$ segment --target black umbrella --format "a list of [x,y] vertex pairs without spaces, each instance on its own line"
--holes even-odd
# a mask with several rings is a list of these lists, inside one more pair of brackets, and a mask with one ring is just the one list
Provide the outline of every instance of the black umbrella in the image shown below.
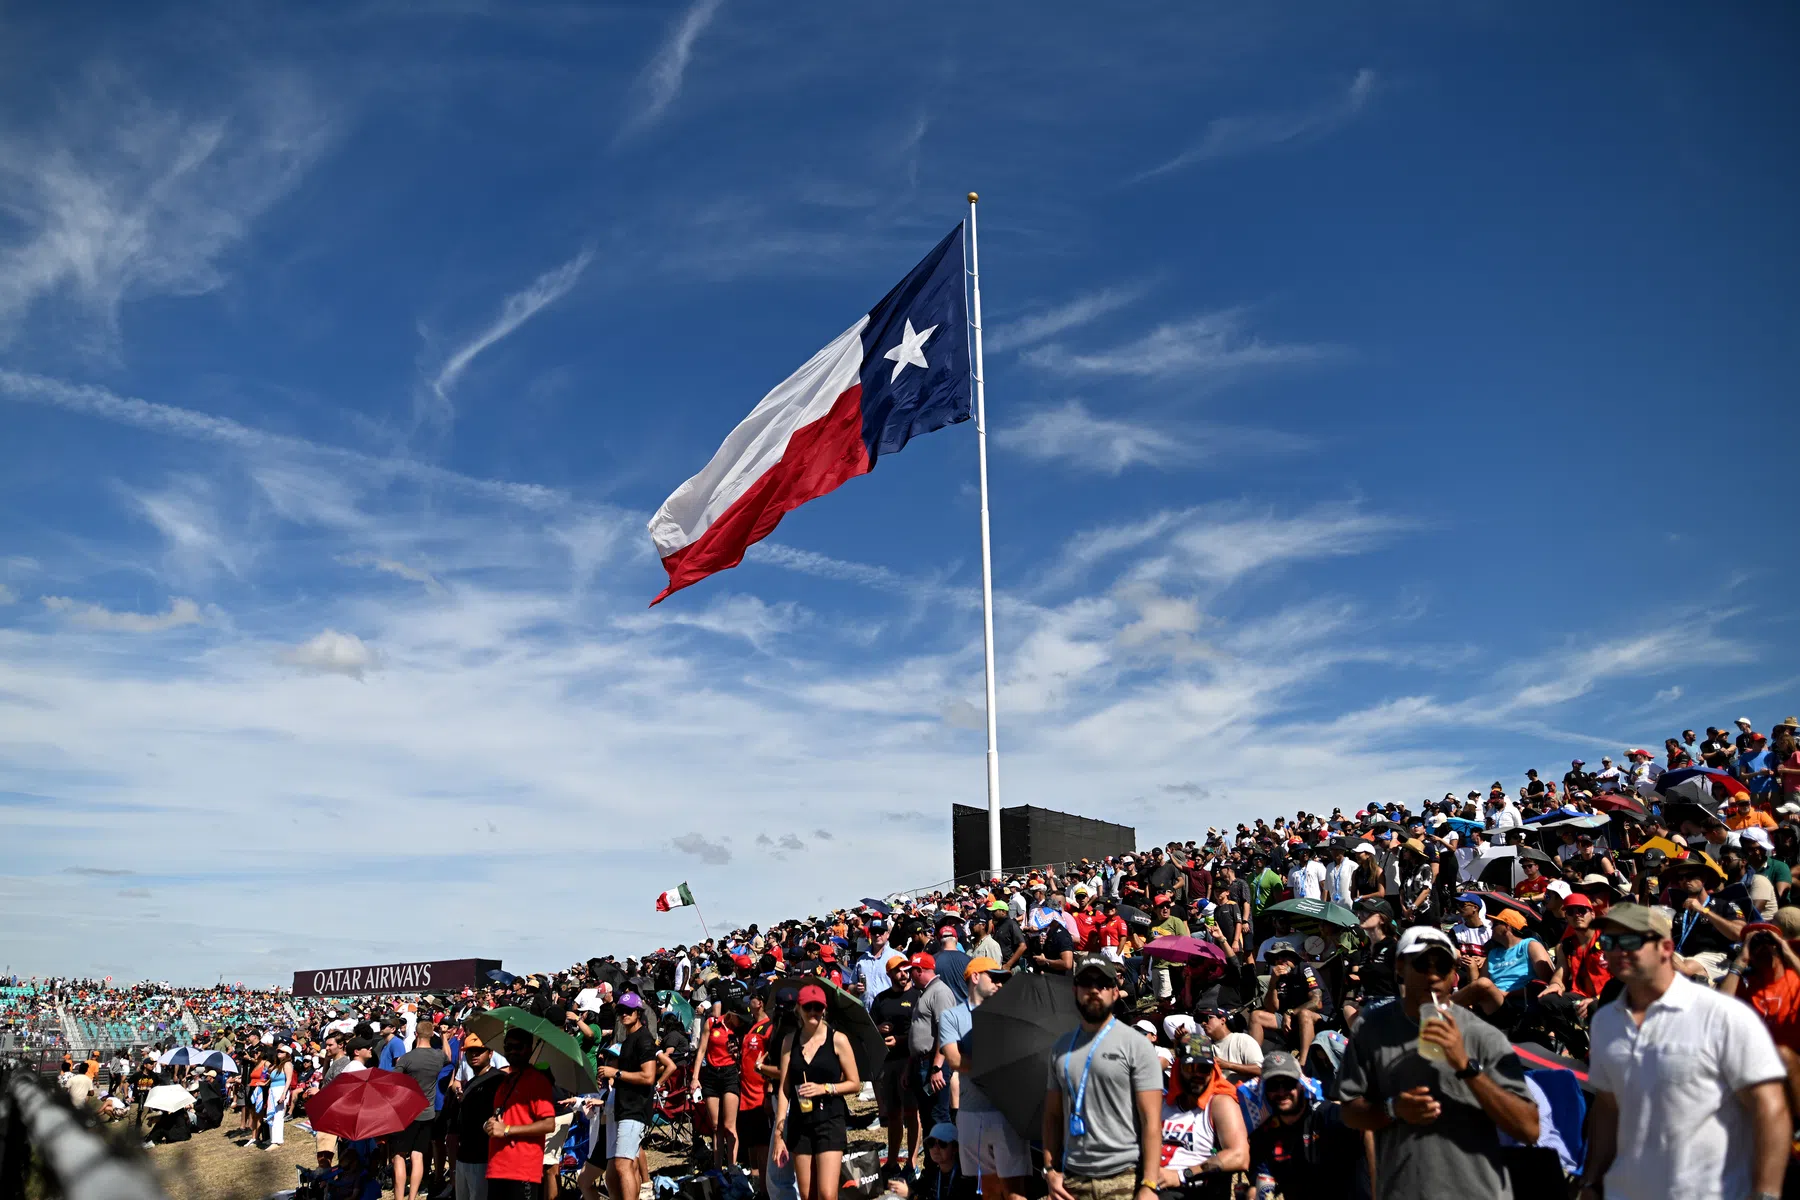
[[861,1078],[866,1081],[873,1081],[886,1055],[885,1040],[860,999],[817,976],[792,974],[775,979],[772,986],[776,989],[791,987],[797,991],[805,986],[814,985],[821,987],[827,995],[826,1019],[835,1030],[845,1033],[851,1043]]
[[1535,860],[1544,865],[1554,867],[1556,863],[1550,856],[1530,846],[1517,846],[1517,855],[1492,858],[1482,869],[1477,877],[1478,881],[1491,887],[1510,888],[1523,878],[1522,862],[1527,859]]
[[1130,905],[1121,904],[1118,908],[1118,916],[1127,923],[1140,926],[1147,929],[1153,925],[1153,918],[1142,910]]
[[1054,1043],[1081,1022],[1070,978],[1060,975],[1016,974],[993,996],[974,1009],[972,1029],[968,1040],[972,1081],[1005,1116],[1012,1128],[1029,1141],[1041,1136],[1046,1085]]

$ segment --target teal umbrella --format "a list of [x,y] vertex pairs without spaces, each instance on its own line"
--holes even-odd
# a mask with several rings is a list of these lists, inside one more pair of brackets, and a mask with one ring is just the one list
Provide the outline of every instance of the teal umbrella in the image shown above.
[[691,1003],[677,991],[664,990],[654,993],[659,1006],[664,1012],[677,1018],[682,1024],[683,1029],[691,1035],[694,1029],[696,1017],[695,1011]]
[[499,1007],[468,1018],[466,1028],[481,1038],[486,1046],[501,1048],[506,1029],[518,1029],[529,1033],[538,1040],[530,1060],[532,1064],[547,1067],[557,1085],[569,1093],[584,1094],[596,1091],[596,1080],[587,1065],[585,1055],[573,1037],[550,1022],[516,1007]]
[[1269,906],[1265,911],[1271,913],[1284,913],[1297,917],[1312,919],[1343,928],[1356,928],[1361,923],[1351,910],[1340,905],[1320,899],[1301,898],[1285,900]]

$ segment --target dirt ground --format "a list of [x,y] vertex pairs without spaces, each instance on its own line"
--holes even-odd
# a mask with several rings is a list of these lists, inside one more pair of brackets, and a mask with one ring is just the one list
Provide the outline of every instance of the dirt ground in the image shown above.
[[[235,1129],[236,1114],[228,1114],[226,1127],[197,1134],[187,1143],[150,1147],[145,1150],[170,1200],[261,1200],[273,1193],[294,1188],[298,1182],[296,1167],[316,1165],[315,1139],[289,1122],[284,1146],[266,1151],[242,1144],[243,1135]],[[886,1135],[880,1124],[849,1132],[849,1151],[885,1148]],[[689,1169],[680,1156],[659,1149],[648,1152],[653,1173],[685,1174]],[[873,1104],[851,1100],[851,1113],[866,1113]]]

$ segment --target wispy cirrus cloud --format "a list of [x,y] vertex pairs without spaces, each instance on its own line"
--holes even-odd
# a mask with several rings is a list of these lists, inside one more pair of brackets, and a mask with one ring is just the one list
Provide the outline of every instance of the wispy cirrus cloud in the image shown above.
[[158,614],[148,614],[110,610],[102,605],[80,602],[64,596],[44,596],[42,602],[46,609],[61,616],[72,625],[106,632],[147,633],[160,632],[184,626],[201,624],[204,619],[200,606],[192,599],[181,597],[172,599],[168,611]]
[[1091,322],[1137,301],[1150,290],[1147,282],[1099,289],[1042,312],[997,325],[984,332],[984,350],[1002,353],[1032,345]]
[[1349,124],[1366,109],[1379,88],[1376,71],[1366,68],[1359,70],[1345,91],[1324,103],[1302,111],[1225,116],[1210,121],[1199,141],[1170,159],[1129,179],[1127,183],[1137,183],[1200,163],[1303,144],[1329,134]]
[[1342,357],[1343,349],[1329,344],[1269,342],[1248,331],[1244,309],[1229,308],[1162,325],[1142,337],[1106,350],[1078,353],[1055,343],[1027,351],[1023,360],[1034,366],[1063,373],[1151,378],[1161,378],[1179,373],[1196,382],[1232,376],[1253,370],[1307,365]]
[[118,394],[100,386],[71,383],[31,373],[0,369],[0,395],[169,435],[229,446],[257,459],[320,459],[376,480],[398,478],[540,509],[558,506],[567,500],[563,493],[540,485],[476,478],[411,458],[380,456],[250,427],[232,419]]
[[691,60],[695,43],[715,18],[724,0],[695,0],[676,24],[636,81],[630,112],[620,131],[619,138],[623,140],[647,129],[658,121],[679,95]]
[[476,358],[512,333],[538,313],[564,296],[573,288],[594,257],[594,250],[588,246],[564,263],[541,274],[527,287],[506,297],[499,312],[489,324],[450,353],[439,367],[415,403],[415,418],[447,424],[455,417],[451,393]]
[[331,143],[334,122],[310,85],[295,72],[269,68],[212,111],[185,111],[150,100],[119,70],[95,68],[64,99],[53,118],[36,131],[0,136],[0,208],[11,218],[0,242],[0,338],[12,335],[21,319],[41,304],[60,299],[98,328],[76,338],[91,347],[113,349],[121,304],[137,296],[196,296],[220,288],[227,276],[226,258],[244,241],[255,222],[289,192]]
[[996,444],[1038,461],[1060,461],[1081,470],[1115,476],[1136,465],[1169,468],[1221,457],[1304,452],[1315,445],[1311,439],[1274,430],[1212,425],[1158,427],[1141,421],[1096,416],[1077,398],[1058,406],[1037,410],[1020,423],[996,432]]
[[430,592],[440,595],[444,590],[442,583],[429,571],[424,568],[391,558],[369,553],[359,553],[340,556],[338,561],[346,565],[365,567],[421,584]]

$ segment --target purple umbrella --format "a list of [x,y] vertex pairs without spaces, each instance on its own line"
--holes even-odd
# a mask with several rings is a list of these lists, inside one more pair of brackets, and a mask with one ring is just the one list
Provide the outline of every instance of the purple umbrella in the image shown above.
[[1215,943],[1183,935],[1165,935],[1150,942],[1143,948],[1146,956],[1184,964],[1199,959],[1211,960],[1222,966],[1226,960],[1225,952]]

